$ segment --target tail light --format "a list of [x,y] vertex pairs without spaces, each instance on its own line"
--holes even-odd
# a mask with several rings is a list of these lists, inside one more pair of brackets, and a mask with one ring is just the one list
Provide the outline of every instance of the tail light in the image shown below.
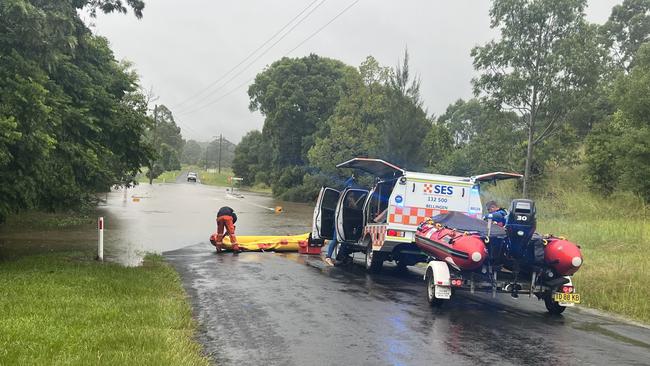
[[458,287],[462,286],[462,280],[460,279],[453,279],[451,280],[451,284],[452,286],[456,286]]
[[572,293],[574,290],[573,286],[563,286],[562,288],[562,292],[566,294]]
[[399,237],[403,237],[405,236],[405,232],[401,231],[398,231],[393,229],[389,229],[388,231],[387,229],[387,236]]

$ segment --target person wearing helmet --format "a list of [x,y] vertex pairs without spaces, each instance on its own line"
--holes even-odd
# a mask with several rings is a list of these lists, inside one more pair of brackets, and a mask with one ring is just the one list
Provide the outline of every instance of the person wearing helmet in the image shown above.
[[217,224],[216,241],[214,244],[217,249],[217,251],[221,251],[223,244],[223,239],[226,233],[229,235],[230,241],[232,245],[232,249],[234,253],[240,252],[240,248],[237,243],[237,240],[235,234],[235,227],[234,225],[237,220],[237,217],[233,209],[227,206],[225,206],[220,208],[217,214]]

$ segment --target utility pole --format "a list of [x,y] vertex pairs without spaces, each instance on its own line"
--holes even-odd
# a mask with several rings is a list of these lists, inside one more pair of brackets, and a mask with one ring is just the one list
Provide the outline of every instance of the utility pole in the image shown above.
[[220,134],[219,143],[219,149],[218,166],[218,172],[220,175],[221,171],[221,161],[222,147],[222,143],[223,139],[222,134]]
[[[156,151],[158,150],[157,143],[157,124],[158,108],[157,103],[154,107],[154,117],[153,138],[153,146]],[[150,160],[149,169],[149,184],[151,185],[154,178],[153,177],[154,162]]]

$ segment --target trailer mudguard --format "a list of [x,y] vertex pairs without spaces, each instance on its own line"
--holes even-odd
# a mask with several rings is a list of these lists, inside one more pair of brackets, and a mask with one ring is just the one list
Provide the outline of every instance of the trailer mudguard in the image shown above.
[[441,299],[449,299],[451,295],[451,291],[450,287],[451,285],[449,269],[447,263],[442,261],[433,260],[428,263],[427,270],[425,273],[425,280],[427,271],[431,270],[433,275],[433,280],[435,284],[435,294],[436,298]]

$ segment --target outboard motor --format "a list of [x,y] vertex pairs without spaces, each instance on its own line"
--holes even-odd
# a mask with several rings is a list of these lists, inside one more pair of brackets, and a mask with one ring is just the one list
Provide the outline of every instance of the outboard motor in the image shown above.
[[520,259],[526,255],[528,245],[536,229],[536,213],[534,201],[527,199],[514,199],[511,204],[505,227],[509,241],[509,255],[515,258]]

